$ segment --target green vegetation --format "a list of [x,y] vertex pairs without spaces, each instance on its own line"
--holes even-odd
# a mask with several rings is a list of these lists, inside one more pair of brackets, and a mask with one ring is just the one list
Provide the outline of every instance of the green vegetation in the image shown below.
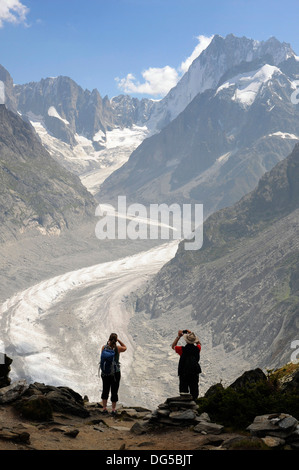
[[290,364],[274,372],[270,372],[264,380],[261,379],[254,383],[245,383],[236,387],[229,386],[225,388],[220,384],[215,385],[212,390],[203,397],[198,399],[199,413],[207,412],[212,421],[219,423],[232,430],[243,430],[252,423],[256,416],[271,413],[287,413],[299,420],[299,392],[298,388],[290,389],[284,387],[285,379],[299,369],[299,364]]
[[230,450],[269,450],[269,447],[265,444],[259,439],[254,439],[244,438],[232,443],[230,447]]

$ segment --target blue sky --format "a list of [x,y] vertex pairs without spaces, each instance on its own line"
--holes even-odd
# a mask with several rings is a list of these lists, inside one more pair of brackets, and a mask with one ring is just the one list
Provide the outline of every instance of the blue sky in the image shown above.
[[206,45],[209,38],[216,34],[223,36],[231,33],[259,40],[267,40],[271,35],[290,44],[299,56],[299,0],[293,0],[104,0],[0,0],[0,62],[10,73],[17,84],[35,81],[51,76],[65,75],[70,77],[82,87],[90,90],[97,88],[102,96],[113,96],[125,92],[137,97],[148,96],[159,99],[177,81],[187,68],[188,58],[195,57],[199,45]]

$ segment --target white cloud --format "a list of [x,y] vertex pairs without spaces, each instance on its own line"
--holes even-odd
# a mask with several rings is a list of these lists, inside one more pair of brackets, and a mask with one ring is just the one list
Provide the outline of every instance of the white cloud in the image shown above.
[[143,83],[138,82],[133,74],[129,73],[125,78],[121,79],[117,78],[118,86],[122,90],[127,93],[135,93],[146,94],[156,96],[164,95],[174,86],[175,86],[178,80],[178,75],[177,71],[173,68],[169,66],[166,66],[162,68],[154,68],[152,67],[144,71],[142,74],[144,81]]
[[118,88],[126,93],[145,94],[163,97],[169,92],[169,90],[175,86],[181,77],[189,68],[194,59],[198,57],[202,51],[208,47],[213,37],[206,37],[201,35],[197,37],[199,42],[196,46],[192,53],[186,60],[182,62],[178,70],[169,66],[158,68],[151,67],[141,73],[144,80],[141,84],[131,72],[124,78],[118,78],[114,79],[118,82]]
[[3,27],[5,22],[13,23],[14,24],[25,23],[26,19],[26,15],[28,14],[29,10],[27,7],[18,0],[0,0],[0,28]]
[[197,38],[199,42],[195,48],[192,53],[186,60],[181,63],[180,69],[183,73],[187,72],[192,62],[208,47],[210,43],[214,36],[208,37],[201,35],[197,37]]

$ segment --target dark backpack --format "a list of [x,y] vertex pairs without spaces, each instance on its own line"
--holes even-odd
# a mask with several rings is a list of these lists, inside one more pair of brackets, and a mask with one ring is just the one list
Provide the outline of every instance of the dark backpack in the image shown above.
[[201,367],[199,363],[200,356],[200,352],[197,346],[192,344],[188,344],[182,348],[182,354],[180,357],[178,368],[178,375],[192,375],[201,373]]
[[106,376],[110,375],[114,375],[117,370],[117,359],[116,355],[115,350],[106,345],[103,350],[101,354],[100,363],[100,369],[102,374]]

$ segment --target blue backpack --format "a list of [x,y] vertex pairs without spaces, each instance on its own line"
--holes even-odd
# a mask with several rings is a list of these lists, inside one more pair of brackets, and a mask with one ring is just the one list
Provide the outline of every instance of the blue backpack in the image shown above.
[[117,364],[115,356],[115,350],[111,349],[109,346],[105,346],[101,354],[100,363],[100,369],[102,374],[106,376],[110,375],[114,375],[117,370]]

